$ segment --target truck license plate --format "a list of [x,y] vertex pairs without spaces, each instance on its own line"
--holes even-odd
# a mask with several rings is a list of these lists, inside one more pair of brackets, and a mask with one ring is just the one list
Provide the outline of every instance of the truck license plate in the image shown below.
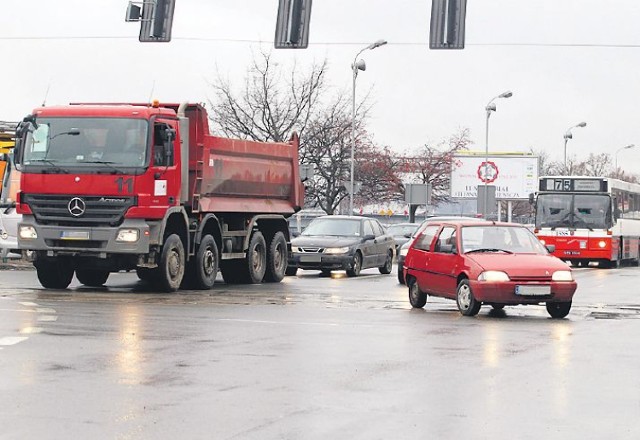
[[516,285],[515,290],[515,295],[534,296],[543,296],[551,294],[550,287],[549,285]]
[[89,240],[90,236],[89,231],[61,231],[60,236],[61,240]]

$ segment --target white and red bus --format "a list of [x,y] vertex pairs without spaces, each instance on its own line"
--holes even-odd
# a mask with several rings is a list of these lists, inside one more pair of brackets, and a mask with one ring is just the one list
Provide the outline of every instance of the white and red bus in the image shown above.
[[539,189],[535,203],[535,233],[543,243],[555,246],[554,255],[575,265],[584,266],[596,261],[600,267],[616,267],[624,260],[638,264],[640,260],[640,185],[611,178],[574,176],[546,176],[539,179]]

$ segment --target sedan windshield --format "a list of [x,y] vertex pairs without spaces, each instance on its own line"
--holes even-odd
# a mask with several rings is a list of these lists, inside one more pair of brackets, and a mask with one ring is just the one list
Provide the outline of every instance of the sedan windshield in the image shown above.
[[331,218],[319,218],[313,220],[306,229],[302,232],[301,236],[360,236],[360,221],[358,220]]
[[394,236],[410,236],[416,229],[417,225],[392,225],[387,228],[388,233]]
[[461,228],[461,244],[463,253],[472,252],[495,252],[518,253],[548,254],[548,252],[535,235],[525,227],[513,226],[505,226],[492,225],[488,226],[466,226]]
[[26,137],[22,163],[26,166],[35,166],[58,171],[71,167],[105,168],[112,170],[122,167],[141,167],[146,163],[147,151],[147,121],[142,119],[110,118],[79,118],[42,118],[37,120],[37,128]]
[[607,195],[569,194],[543,194],[538,197],[536,208],[536,227],[541,228],[545,227],[554,228],[572,228],[605,229],[612,226],[611,198]]

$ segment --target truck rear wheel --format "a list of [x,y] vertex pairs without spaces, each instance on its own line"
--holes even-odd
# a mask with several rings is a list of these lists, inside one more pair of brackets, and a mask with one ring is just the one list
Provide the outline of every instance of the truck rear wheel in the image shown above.
[[211,235],[207,235],[202,238],[194,259],[189,262],[185,276],[185,280],[189,282],[195,289],[204,290],[211,289],[214,285],[218,270],[219,258],[218,250],[214,239]]
[[93,269],[77,269],[76,274],[77,280],[84,285],[92,287],[98,287],[103,286],[106,282],[111,272],[105,270]]
[[287,267],[288,255],[286,238],[282,232],[277,232],[272,239],[267,254],[267,261],[266,272],[264,278],[265,281],[270,282],[279,282],[284,278]]
[[154,269],[152,269],[144,267],[140,268],[140,267],[136,269],[136,273],[139,279],[146,282],[151,282],[152,279],[154,275]]
[[74,272],[73,268],[69,262],[62,260],[37,260],[34,262],[37,272],[37,276],[42,286],[49,289],[66,289],[71,282]]
[[247,253],[246,264],[248,271],[248,277],[247,282],[254,283],[254,284],[261,283],[265,275],[267,263],[266,253],[267,255],[266,243],[263,234],[260,232],[255,232],[252,236]]
[[220,269],[224,280],[226,284],[238,284],[246,282],[246,277],[244,274],[246,271],[246,260],[223,260],[220,264]]
[[237,260],[222,261],[220,266],[223,277],[227,284],[236,284],[261,283],[265,275],[267,263],[266,254],[266,243],[262,232],[254,232],[251,238],[245,259]]
[[177,291],[184,276],[185,268],[185,256],[184,247],[180,238],[177,234],[172,234],[167,237],[163,246],[160,261],[157,269],[157,279],[153,278],[157,283],[158,288],[166,292]]

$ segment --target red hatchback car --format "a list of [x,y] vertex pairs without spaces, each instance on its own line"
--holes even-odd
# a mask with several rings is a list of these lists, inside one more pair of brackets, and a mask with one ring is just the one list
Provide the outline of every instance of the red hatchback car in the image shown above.
[[564,318],[570,311],[573,295],[577,287],[570,268],[567,264],[552,255],[529,229],[519,224],[493,222],[489,223],[470,222],[442,223],[430,224],[412,242],[404,262],[404,272],[409,290],[410,304],[417,309],[426,305],[428,295],[456,299],[459,311],[466,316],[474,316],[479,312],[481,305],[486,304],[500,310],[506,305],[545,303],[548,312],[552,318]]

